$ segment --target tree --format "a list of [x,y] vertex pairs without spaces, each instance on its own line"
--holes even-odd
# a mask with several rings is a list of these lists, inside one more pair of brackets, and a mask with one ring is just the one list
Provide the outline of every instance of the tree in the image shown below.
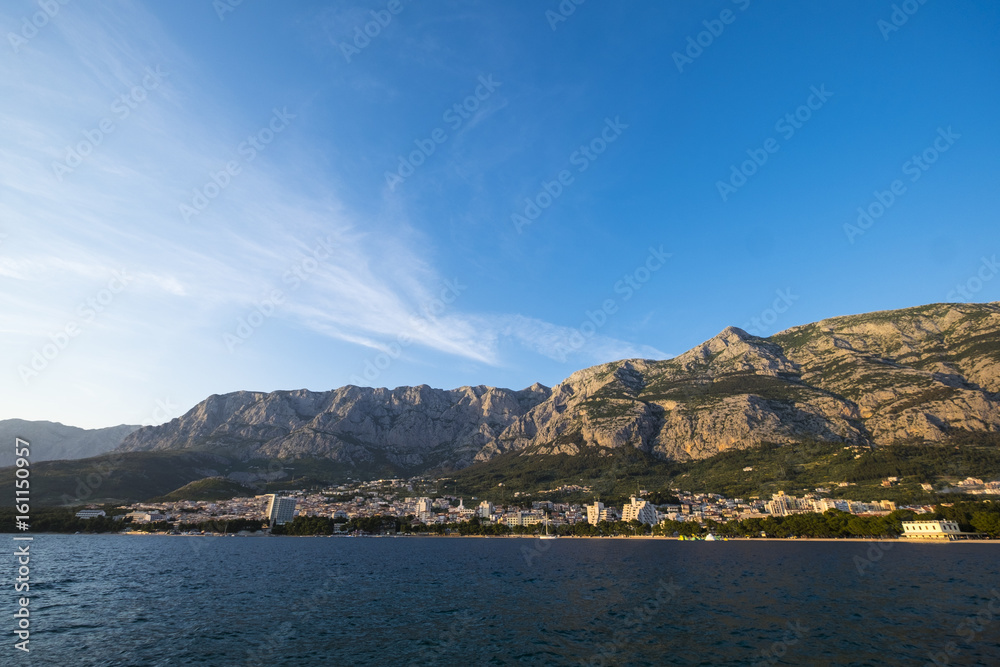
[[985,533],[992,537],[996,537],[1000,536],[1000,513],[994,512],[979,511],[972,514],[971,519],[971,526],[978,532]]

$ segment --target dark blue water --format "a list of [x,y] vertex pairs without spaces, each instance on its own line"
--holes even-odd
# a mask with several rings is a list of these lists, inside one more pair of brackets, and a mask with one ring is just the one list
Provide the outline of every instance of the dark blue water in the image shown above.
[[[29,660],[12,649],[14,623],[8,613],[0,662],[5,665],[636,665],[906,665],[945,664],[1000,665],[1000,596],[1000,544],[896,545],[885,551],[861,542],[685,542],[641,540],[398,538],[229,538],[41,535],[32,544],[32,631]],[[14,611],[11,566],[3,569],[4,610]]]

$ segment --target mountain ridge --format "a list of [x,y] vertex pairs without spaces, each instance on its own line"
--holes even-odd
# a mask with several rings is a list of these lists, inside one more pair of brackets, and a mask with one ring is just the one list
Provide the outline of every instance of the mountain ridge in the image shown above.
[[955,434],[971,431],[1000,432],[1000,303],[942,304],[829,318],[760,338],[734,326],[670,360],[625,359],[578,370],[551,389],[537,383],[520,391],[478,385],[443,391],[423,385],[391,389],[348,386],[328,391],[237,392],[210,396],[180,417],[163,425],[143,428],[123,438],[122,451],[208,449],[243,459],[320,457],[355,465],[383,459],[402,468],[457,469],[507,453],[575,454],[582,447],[634,447],[667,460],[695,460],[736,448],[807,441],[875,446],[907,441],[943,442]]
[[[15,437],[23,438],[31,444],[31,461],[72,460],[86,458],[102,454],[111,451],[120,445],[124,437],[141,426],[124,424],[96,429],[85,429],[56,422],[41,420],[6,419],[0,421],[0,438],[5,442],[13,442]],[[0,467],[13,465],[15,460],[13,446],[0,451]]]
[[238,392],[208,397],[184,415],[162,426],[145,428],[125,439],[120,448],[124,451],[147,451],[196,448],[224,449],[228,454],[243,458],[293,458],[318,455],[350,463],[373,462],[381,452],[395,465],[410,467],[428,464],[468,465],[484,443],[504,429],[514,415],[520,414],[548,395],[549,389],[537,383],[519,391],[478,385],[443,391],[424,385],[391,389],[348,386],[325,392],[298,390],[270,392]]

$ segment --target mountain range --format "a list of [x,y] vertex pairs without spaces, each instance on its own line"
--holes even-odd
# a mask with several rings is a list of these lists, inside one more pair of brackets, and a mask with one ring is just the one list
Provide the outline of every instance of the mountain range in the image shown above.
[[211,396],[180,417],[164,425],[140,428],[122,439],[123,451],[211,450],[243,459],[321,457],[354,464],[385,460],[403,469],[461,468],[505,452],[574,454],[584,447],[635,447],[666,459],[681,461],[705,458],[730,449],[805,440],[874,446],[910,441],[941,442],[964,432],[1000,432],[1000,303],[980,305],[945,304],[828,319],[761,339],[733,326],[686,353],[666,361],[634,359],[613,362],[577,371],[552,389],[537,384],[520,391],[482,386],[443,390],[422,386],[391,389],[349,386],[330,391],[239,392]]
[[1000,303],[944,304],[831,318],[760,338],[732,326],[686,353],[669,360],[625,359],[577,371],[553,388],[536,384],[520,391],[482,386],[445,390],[421,386],[390,389],[349,386],[329,391],[238,392],[210,396],[180,417],[162,425],[139,428],[124,436],[114,456],[179,454],[216,457],[207,469],[203,457],[186,481],[234,470],[231,479],[253,482],[252,464],[262,461],[323,461],[341,470],[378,471],[390,474],[442,473],[513,456],[609,454],[629,448],[663,461],[688,462],[748,448],[809,442],[875,448],[904,443],[998,442],[1000,427]]

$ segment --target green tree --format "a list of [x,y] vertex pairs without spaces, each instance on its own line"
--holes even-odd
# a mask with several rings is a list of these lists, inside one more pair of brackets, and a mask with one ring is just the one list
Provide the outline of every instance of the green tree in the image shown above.
[[971,525],[975,531],[985,533],[992,537],[996,537],[1000,536],[1000,513],[996,512],[979,511],[973,513],[971,517]]

